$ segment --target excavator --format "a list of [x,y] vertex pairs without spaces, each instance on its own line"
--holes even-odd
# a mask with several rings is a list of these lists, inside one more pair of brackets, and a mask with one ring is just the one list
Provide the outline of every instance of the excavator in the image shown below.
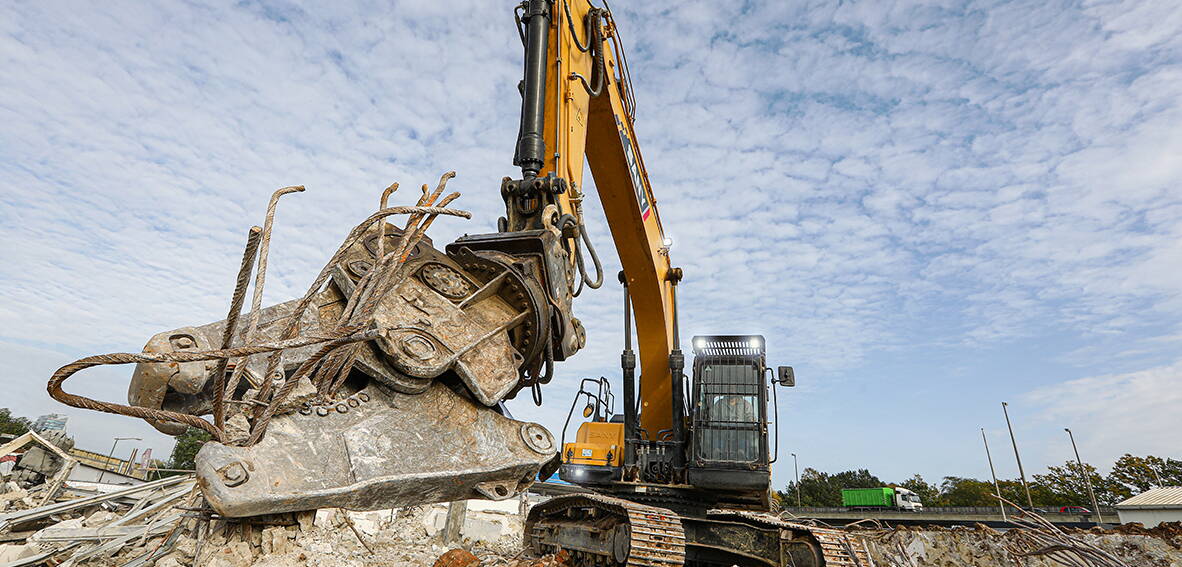
[[[424,232],[434,219],[464,217],[466,212],[446,207],[457,194],[441,198],[450,173],[409,207],[387,206],[396,185],[383,192],[380,210],[353,229],[302,298],[263,308],[260,304],[270,231],[279,197],[304,188],[283,188],[273,196],[263,228],[251,228],[228,316],[219,322],[164,331],[150,338],[142,353],[97,355],[64,366],[49,380],[50,395],[71,405],[143,418],[164,433],[176,435],[196,426],[212,436],[196,457],[197,478],[207,505],[221,517],[232,518],[334,507],[363,510],[474,498],[507,499],[556,474],[582,492],[549,499],[531,508],[525,527],[525,543],[538,553],[566,552],[572,566],[758,565],[776,567],[870,565],[864,541],[844,532],[781,519],[768,513],[776,441],[768,438],[776,387],[795,385],[792,367],[769,368],[762,335],[704,335],[692,337],[689,375],[678,326],[677,290],[684,273],[671,262],[671,241],[665,233],[634,129],[636,106],[619,30],[610,9],[587,0],[525,0],[513,10],[524,52],[521,115],[513,162],[521,174],[499,184],[506,211],[493,233],[466,235],[438,250]],[[540,405],[542,387],[553,379],[556,365],[584,348],[587,333],[573,310],[574,298],[605,283],[602,266],[583,222],[584,168],[588,164],[622,267],[624,348],[620,358],[623,412],[616,416],[608,379],[585,379],[571,407],[587,403],[573,439],[556,439],[544,426],[514,419],[503,403],[525,390]],[[99,401],[64,391],[63,381],[83,369],[102,364],[135,364],[126,405]],[[251,273],[255,292],[248,316],[241,314]],[[406,215],[403,226],[388,221]]]

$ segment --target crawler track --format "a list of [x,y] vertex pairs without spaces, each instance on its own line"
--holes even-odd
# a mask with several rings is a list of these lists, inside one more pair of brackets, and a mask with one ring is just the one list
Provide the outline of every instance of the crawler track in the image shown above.
[[572,566],[674,567],[683,565],[685,560],[685,537],[679,516],[668,509],[634,503],[626,500],[595,494],[580,494],[554,498],[536,506],[530,511],[525,530],[528,544],[537,552],[550,553],[564,548],[571,556]]
[[865,540],[859,536],[839,529],[824,528],[783,520],[773,515],[738,511],[713,511],[707,515],[711,519],[734,519],[754,526],[767,527],[775,527],[796,532],[807,532],[815,539],[822,553],[825,567],[869,567],[873,565]]
[[719,564],[719,551],[745,565],[806,565],[818,567],[873,567],[866,544],[860,536],[839,530],[786,521],[768,514],[716,509],[703,515],[681,516],[668,509],[604,495],[589,493],[556,497],[533,508],[526,523],[527,544],[537,553],[554,553],[563,548],[570,556],[572,567],[672,567],[684,565],[732,565],[731,559]]

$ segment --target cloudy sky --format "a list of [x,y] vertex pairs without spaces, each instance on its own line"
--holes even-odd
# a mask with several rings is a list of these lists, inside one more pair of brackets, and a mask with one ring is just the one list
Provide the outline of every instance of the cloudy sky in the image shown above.
[[[762,333],[772,362],[795,366],[799,387],[779,392],[781,441],[775,483],[792,478],[791,451],[807,466],[832,471],[865,466],[885,478],[988,475],[978,429],[987,429],[1002,476],[1016,476],[999,402],[1008,401],[1028,473],[1070,457],[1064,426],[1074,429],[1084,458],[1104,468],[1123,452],[1182,456],[1182,317],[1182,12],[1174,2],[1054,1],[1021,2],[618,2],[614,10],[629,53],[638,104],[638,132],[675,260],[687,273],[681,290],[683,334]],[[500,213],[499,178],[511,174],[521,53],[508,2],[442,3],[6,3],[0,7],[0,314],[1,404],[29,416],[64,411],[82,448],[105,451],[114,435],[134,435],[165,456],[172,442],[136,420],[65,408],[45,395],[45,381],[55,368],[90,353],[137,351],[154,332],[223,318],[247,227],[261,223],[266,200],[275,188],[302,183],[309,191],[285,198],[278,216],[265,300],[271,304],[298,296],[350,226],[376,208],[379,194],[393,180],[412,188],[452,169],[472,221],[441,219],[431,230],[435,242],[492,230]],[[618,375],[620,289],[612,284],[580,298],[578,313],[589,329],[589,348],[561,367],[542,408],[514,402],[515,415],[559,428],[579,377]],[[108,367],[77,375],[72,389],[106,399],[123,399],[130,367]],[[591,206],[589,227],[612,275],[619,269],[600,210]]]

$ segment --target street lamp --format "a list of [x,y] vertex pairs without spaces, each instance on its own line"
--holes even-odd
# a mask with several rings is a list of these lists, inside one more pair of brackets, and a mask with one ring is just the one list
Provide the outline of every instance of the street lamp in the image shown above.
[[100,471],[100,474],[95,484],[101,482],[106,471],[106,469],[113,457],[118,442],[124,440],[142,440],[141,438],[131,437],[115,437],[112,447],[107,460],[103,465],[103,467]]
[[1101,520],[1099,507],[1090,481],[1090,475],[1086,474],[1086,470],[1080,458],[1078,450],[1072,433],[1069,428],[1063,428],[1069,435],[1077,461],[1080,469],[1080,473],[1084,478],[1095,516],[1096,525],[1101,525]]
[[798,462],[796,453],[790,453],[794,460],[794,469],[796,480],[797,506],[801,508],[801,499],[800,480],[798,466]]
[[1004,501],[1001,500],[1001,496],[1000,489],[995,472],[984,428],[981,428],[981,431],[988,462],[991,470],[991,474],[995,487],[996,492],[999,499],[999,505],[1001,512],[1003,522],[1007,521]]
[[1001,404],[1003,408],[1007,425],[1013,446],[1022,484],[1028,501],[1028,505],[1031,510],[1034,509],[1028,485],[1025,476],[1018,449],[1008,414],[1007,408],[1008,404],[1004,400]]

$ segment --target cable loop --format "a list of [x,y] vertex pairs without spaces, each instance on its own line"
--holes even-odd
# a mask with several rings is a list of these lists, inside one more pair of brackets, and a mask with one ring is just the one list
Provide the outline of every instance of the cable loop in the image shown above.
[[[284,188],[274,194],[268,208],[265,229],[254,228],[250,231],[223,336],[223,349],[158,353],[110,353],[83,358],[59,368],[48,381],[47,390],[52,398],[70,406],[145,419],[150,421],[179,423],[207,431],[219,442],[231,444],[224,429],[224,406],[227,402],[246,403],[252,407],[254,421],[246,445],[253,445],[261,439],[282,401],[288,397],[303,377],[310,376],[322,397],[331,397],[351,369],[360,343],[377,338],[379,331],[372,323],[377,304],[407,274],[406,261],[438,215],[472,218],[470,212],[445,207],[460,194],[453,193],[440,200],[446,182],[456,174],[449,172],[442,177],[435,191],[424,193],[415,206],[384,207],[353,228],[326,264],[292,312],[289,325],[275,340],[257,342],[255,338],[266,259],[265,255],[278,196],[304,189],[300,187]],[[140,363],[182,363],[217,360],[213,394],[214,424],[198,416],[171,411],[100,401],[64,391],[63,382],[78,372],[95,366]],[[360,279],[335,325],[325,322],[322,333],[299,335],[299,322],[349,248],[377,223],[385,224],[385,218],[394,215],[409,215],[398,246],[394,250],[375,259],[374,267]],[[238,359],[232,375],[240,376],[252,355],[269,353],[268,367],[255,399],[247,401],[232,400],[236,383],[226,384],[225,371],[230,359]],[[257,253],[259,258],[254,301],[243,346],[229,347],[245,295],[246,285]],[[283,352],[313,345],[322,345],[289,376],[279,370]],[[271,390],[277,374],[284,378],[273,396]]]

